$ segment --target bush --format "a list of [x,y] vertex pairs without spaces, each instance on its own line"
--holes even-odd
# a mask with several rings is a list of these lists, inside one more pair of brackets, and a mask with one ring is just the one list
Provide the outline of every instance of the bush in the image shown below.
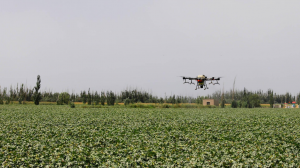
[[232,109],[233,108],[237,108],[238,106],[238,104],[234,99],[231,104]]
[[244,102],[243,100],[242,105],[241,107],[244,108],[248,108],[248,104],[245,100]]
[[7,105],[11,103],[11,98],[9,97],[8,96],[5,102],[6,105],[7,103]]
[[124,105],[126,106],[130,104],[131,102],[131,100],[127,98],[126,100],[125,98]]
[[166,104],[164,104],[163,103],[162,108],[170,108],[170,105]]
[[[260,100],[258,95],[256,94],[252,94],[254,95],[249,96],[250,106],[250,108],[258,107],[262,106],[260,104]],[[273,109],[273,104],[272,107]]]
[[70,97],[69,93],[65,92],[64,92],[60,94],[59,95],[57,102],[57,105],[69,104],[70,98]]
[[72,102],[71,100],[69,104],[71,108],[75,108],[75,105],[73,101]]

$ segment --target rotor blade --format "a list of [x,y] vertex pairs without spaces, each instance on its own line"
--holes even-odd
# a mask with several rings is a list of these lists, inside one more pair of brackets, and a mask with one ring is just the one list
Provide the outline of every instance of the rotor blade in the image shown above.
[[197,78],[190,77],[182,76],[178,76],[181,77],[184,79],[193,80],[197,80]]

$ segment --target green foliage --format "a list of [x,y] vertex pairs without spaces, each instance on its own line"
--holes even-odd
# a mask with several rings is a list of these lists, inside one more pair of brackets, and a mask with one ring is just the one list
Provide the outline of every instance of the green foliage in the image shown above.
[[196,103],[199,104],[203,104],[203,98],[199,96],[196,98]]
[[126,106],[130,104],[131,102],[131,100],[127,98],[126,100],[125,98],[124,105]]
[[[22,100],[23,101],[25,97],[24,84],[22,84],[18,93],[18,100],[19,104],[22,104]],[[18,89],[17,90],[18,92]]]
[[298,92],[297,97],[296,103],[299,105],[300,105],[300,92],[299,94]]
[[93,97],[94,103],[95,105],[99,105],[100,99],[100,95],[96,92],[98,91],[96,91]]
[[90,92],[90,88],[88,91],[87,98],[88,105],[91,105],[92,101],[92,96]]
[[152,105],[146,105],[139,103],[135,104],[130,104],[129,107],[132,108],[156,108]]
[[106,100],[106,97],[105,92],[102,91],[101,93],[100,100],[101,105],[104,105]]
[[270,103],[270,108],[273,108],[274,100],[273,95],[273,91],[272,91],[270,96],[270,100],[269,105]]
[[249,105],[247,101],[243,101],[241,102],[242,106],[240,107],[245,108],[249,108]]
[[0,105],[3,105],[4,104],[3,99],[3,94],[1,89],[1,85],[0,87]]
[[87,100],[87,96],[85,91],[83,91],[82,93],[81,91],[81,96],[83,104],[86,104]]
[[34,90],[33,98],[34,102],[35,105],[39,105],[39,103],[41,99],[41,92],[40,94],[39,90],[41,86],[41,79],[39,74],[37,77],[36,87],[35,85]]
[[5,105],[6,104],[8,104],[6,105],[11,104],[11,98],[10,97],[6,97]]
[[73,101],[70,101],[69,104],[70,108],[75,108],[75,105]]
[[64,105],[65,103],[65,105],[69,104],[70,100],[70,94],[66,92],[62,92],[61,95],[60,93],[57,101],[57,105]]
[[249,103],[249,108],[260,107],[261,106],[260,103],[259,96],[257,94],[253,94],[249,96],[249,101],[250,105]]
[[109,93],[109,90],[106,94],[107,100],[107,105],[109,105],[113,106],[115,103],[116,98],[115,94],[111,91]]
[[78,106],[81,108],[92,108],[90,109],[97,108],[103,108],[105,106],[99,105],[90,106],[88,105],[84,105],[82,106]]
[[225,99],[224,99],[222,100],[221,101],[221,108],[225,108]]
[[171,106],[167,104],[163,104],[162,107],[163,108],[170,108]]
[[13,105],[9,106],[0,106],[1,116],[0,129],[1,133],[0,150],[0,162],[2,167],[297,167],[300,163],[299,147],[300,127],[300,119],[298,111],[287,109],[234,109],[230,108],[200,109],[181,109],[171,108],[167,109],[135,108],[95,108],[86,105],[86,108],[67,108],[63,106],[24,106]]
[[234,99],[231,104],[231,108],[237,108],[238,106],[238,104]]

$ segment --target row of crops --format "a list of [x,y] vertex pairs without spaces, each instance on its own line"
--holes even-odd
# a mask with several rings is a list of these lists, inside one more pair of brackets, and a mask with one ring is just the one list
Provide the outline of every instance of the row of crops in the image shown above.
[[144,109],[114,108],[100,108],[94,109],[70,108],[66,106],[22,106],[12,105],[10,106],[0,106],[0,161],[3,167],[51,167],[55,166],[62,167],[84,166],[93,167],[193,167],[199,166],[218,167],[255,167],[263,166],[276,167],[295,167],[300,165],[300,118],[298,109],[232,109],[228,108],[222,109],[218,108],[212,109]]

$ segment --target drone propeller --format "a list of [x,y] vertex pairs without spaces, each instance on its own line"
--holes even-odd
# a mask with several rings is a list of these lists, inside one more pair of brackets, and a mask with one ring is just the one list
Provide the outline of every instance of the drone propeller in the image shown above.
[[219,79],[224,77],[216,77],[218,78],[214,78],[214,80],[221,80]]

